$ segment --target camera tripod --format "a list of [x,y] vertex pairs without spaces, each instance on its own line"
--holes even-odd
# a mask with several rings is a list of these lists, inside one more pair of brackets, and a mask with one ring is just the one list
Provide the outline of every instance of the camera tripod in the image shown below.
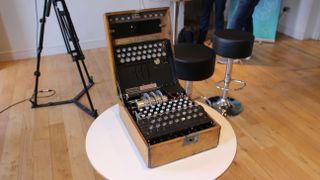
[[[88,90],[92,87],[94,83],[92,76],[89,75],[87,68],[84,61],[85,58],[80,46],[78,37],[75,30],[69,13],[66,4],[64,0],[45,0],[42,19],[40,19],[41,26],[40,27],[40,32],[38,45],[37,50],[37,60],[36,71],[34,72],[35,80],[34,94],[30,100],[32,104],[32,108],[47,107],[73,103],[82,110],[91,116],[95,118],[97,117],[97,110],[95,110]],[[75,62],[83,85],[83,89],[73,98],[68,100],[54,102],[50,102],[42,104],[38,104],[38,89],[40,73],[40,67],[41,55],[43,47],[44,34],[45,28],[46,19],[50,14],[51,5],[54,8],[60,28],[64,41],[68,54],[70,54],[72,58],[73,62]],[[89,103],[90,109],[79,102],[79,99],[86,94]],[[87,78],[88,85],[86,81],[82,69],[83,67],[85,74]]]

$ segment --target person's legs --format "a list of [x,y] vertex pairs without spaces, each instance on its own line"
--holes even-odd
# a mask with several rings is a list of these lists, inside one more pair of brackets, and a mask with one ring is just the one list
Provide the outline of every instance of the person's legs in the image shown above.
[[251,16],[247,18],[245,24],[243,28],[244,31],[249,32],[252,34],[253,34],[253,20],[252,16]]
[[210,17],[211,11],[212,13],[213,4],[214,0],[202,0],[202,9],[200,19],[200,29],[198,42],[201,43],[205,40],[207,33],[209,25]]
[[225,8],[226,0],[215,0],[215,31],[224,29],[224,12]]
[[244,26],[244,30],[248,32],[253,33],[253,20],[252,16],[254,12],[255,6],[258,4],[259,0],[254,0],[250,1],[250,4],[247,11],[248,13],[248,17]]
[[239,0],[239,1],[236,8],[232,19],[230,25],[230,29],[234,29],[243,30],[244,27],[247,21],[246,21],[249,16],[248,11],[248,7],[249,9],[251,0]]

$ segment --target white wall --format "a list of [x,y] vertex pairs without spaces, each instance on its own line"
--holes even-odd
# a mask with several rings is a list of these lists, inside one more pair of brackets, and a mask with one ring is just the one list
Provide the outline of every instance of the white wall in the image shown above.
[[283,0],[282,7],[286,6],[290,7],[290,11],[286,13],[284,13],[279,22],[279,26],[278,30],[281,32],[297,39],[309,39],[314,37],[315,31],[317,31],[316,25],[320,15],[319,11],[320,5],[320,1],[318,0]]
[[[34,0],[0,0],[0,60],[6,60],[26,58],[35,56],[36,36],[36,25]],[[69,10],[82,47],[84,49],[102,47],[106,46],[105,40],[104,25],[102,15],[106,12],[137,9],[142,8],[141,1],[143,0],[65,0]],[[43,54],[45,55],[61,53],[65,53],[65,48],[54,12],[52,10],[51,15],[47,21],[46,26],[44,49]],[[170,5],[169,0],[144,0],[144,8],[164,7]],[[42,15],[43,4],[44,0],[38,0],[39,19]],[[181,20],[179,24],[181,25]]]

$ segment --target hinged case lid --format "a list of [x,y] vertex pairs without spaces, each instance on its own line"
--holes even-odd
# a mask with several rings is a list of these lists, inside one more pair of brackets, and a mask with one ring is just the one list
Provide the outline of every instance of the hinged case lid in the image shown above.
[[170,42],[171,38],[171,23],[170,19],[169,8],[157,8],[138,11],[125,11],[105,14],[105,21],[108,46],[109,59],[113,73],[114,82],[120,99],[125,98],[129,98],[140,94],[144,92],[159,88],[170,89],[171,92],[176,90],[178,91],[182,89],[175,74],[174,63],[172,51],[172,47]]

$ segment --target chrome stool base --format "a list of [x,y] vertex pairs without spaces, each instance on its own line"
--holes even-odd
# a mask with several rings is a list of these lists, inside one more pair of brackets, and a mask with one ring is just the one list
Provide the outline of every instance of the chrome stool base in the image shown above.
[[207,103],[209,105],[216,110],[226,117],[231,116],[235,116],[239,114],[243,111],[243,108],[240,102],[237,100],[233,98],[229,97],[225,99],[224,99],[220,96],[214,96],[216,97],[212,97],[208,98]]

